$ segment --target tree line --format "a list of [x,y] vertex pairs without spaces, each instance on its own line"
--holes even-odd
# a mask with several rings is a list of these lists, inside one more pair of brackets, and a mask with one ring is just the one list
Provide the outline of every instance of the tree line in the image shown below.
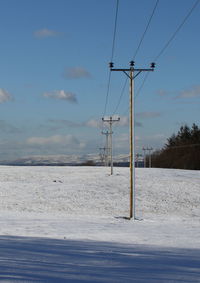
[[181,126],[177,134],[173,134],[170,138],[167,139],[167,143],[165,145],[161,150],[157,151],[152,154],[152,161],[153,167],[169,168],[186,169],[196,170],[200,170],[200,128],[194,123],[191,128],[187,125]]

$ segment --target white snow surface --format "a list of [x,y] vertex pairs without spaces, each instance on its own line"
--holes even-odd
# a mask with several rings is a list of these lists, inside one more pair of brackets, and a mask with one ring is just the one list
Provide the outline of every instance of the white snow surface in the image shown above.
[[[114,168],[114,173],[111,177],[109,168],[103,167],[28,167],[0,166],[0,247],[3,251],[0,256],[0,266],[5,271],[0,273],[0,280],[7,282],[37,281],[42,282],[182,282],[200,282],[200,171],[174,170],[170,169],[136,168],[136,219],[129,220],[125,219],[129,214],[129,168]],[[46,264],[41,271],[38,260],[42,256]],[[72,265],[63,266],[61,273],[59,264],[66,260]],[[16,251],[19,255],[20,262],[12,260]],[[22,259],[27,262],[27,268],[21,268]],[[77,266],[84,269],[77,274]],[[52,259],[52,254],[56,259],[56,264]],[[170,276],[167,269],[172,271]],[[61,251],[65,251],[65,256]],[[33,272],[35,267],[37,272]],[[93,272],[96,267],[97,272]],[[109,270],[105,269],[110,266]],[[49,252],[54,247],[53,251]]]

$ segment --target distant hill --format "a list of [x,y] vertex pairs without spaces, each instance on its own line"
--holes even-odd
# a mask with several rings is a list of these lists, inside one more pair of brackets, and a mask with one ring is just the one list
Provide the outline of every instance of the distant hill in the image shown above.
[[[13,160],[8,160],[0,161],[0,165],[22,166],[75,166],[82,165],[89,166],[91,165],[96,166],[94,165],[99,166],[103,164],[100,160],[99,156],[94,154],[88,154],[80,156],[76,155],[56,155],[42,156],[36,155],[38,156],[32,156],[24,157]],[[127,156],[123,155],[119,155],[114,158],[114,162],[115,166],[126,166],[128,162],[128,160]]]

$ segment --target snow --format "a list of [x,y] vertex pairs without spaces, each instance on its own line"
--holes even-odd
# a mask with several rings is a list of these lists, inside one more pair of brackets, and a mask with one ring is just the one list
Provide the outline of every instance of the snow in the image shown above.
[[37,281],[42,282],[183,282],[200,282],[200,172],[183,170],[136,168],[136,220],[127,220],[123,217],[129,216],[129,168],[114,168],[114,175],[110,176],[110,168],[100,167],[46,167],[0,166],[0,246],[0,280],[7,282]]

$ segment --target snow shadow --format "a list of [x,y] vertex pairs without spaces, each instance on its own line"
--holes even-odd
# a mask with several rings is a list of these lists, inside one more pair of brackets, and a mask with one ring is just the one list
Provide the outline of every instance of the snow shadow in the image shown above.
[[0,281],[7,282],[124,282],[200,282],[200,250],[163,248],[141,245],[131,245],[103,242],[85,241],[63,240],[44,238],[18,237],[11,236],[0,236]]

